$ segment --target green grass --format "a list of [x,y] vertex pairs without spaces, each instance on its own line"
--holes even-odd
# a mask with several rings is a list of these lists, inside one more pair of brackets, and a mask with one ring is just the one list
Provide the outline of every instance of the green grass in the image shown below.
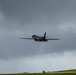
[[69,69],[71,70],[66,70],[54,71],[55,72],[76,72],[76,69]]
[[1,75],[76,75],[76,69],[70,69],[72,70],[67,70],[55,71],[48,73],[49,72],[45,73],[22,73],[10,74],[0,74]]
[[63,70],[63,72],[76,72],[76,69],[72,69],[70,70]]
[[1,75],[76,75],[76,73],[29,73],[27,74],[0,74]]

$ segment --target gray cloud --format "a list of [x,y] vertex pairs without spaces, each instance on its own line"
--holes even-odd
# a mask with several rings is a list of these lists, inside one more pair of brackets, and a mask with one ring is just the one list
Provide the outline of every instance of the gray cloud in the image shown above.
[[59,1],[54,0],[50,0],[52,1],[48,0],[49,1],[44,0],[45,1],[41,0],[34,0],[30,1],[30,0],[29,1],[25,0],[21,1],[22,0],[14,0],[16,1],[12,0],[14,1],[10,0],[5,1],[7,0],[0,0],[1,5],[1,9],[6,17],[7,17],[14,20],[15,19],[17,21],[28,23],[31,21],[32,21],[32,19],[39,21],[38,22],[42,21],[41,18],[42,17],[46,18],[46,15],[49,19],[50,23],[53,21],[54,22],[56,22],[56,19],[60,24],[60,20],[65,21],[74,17],[76,15],[74,15],[76,11],[75,10],[75,1],[73,0],[74,1],[70,0],[71,1],[66,0],[62,1],[58,0]]
[[[61,52],[74,50],[76,49],[75,44],[75,37],[76,32],[75,27],[76,21],[75,23],[76,16],[76,12],[75,8],[76,6],[75,2],[76,2],[75,0],[72,1],[72,0],[67,1],[69,0],[51,0],[45,1],[47,0],[21,0],[23,1],[19,0],[0,0],[0,15],[1,13],[0,24],[1,31],[0,33],[1,37],[0,38],[1,42],[0,43],[1,47],[0,51],[1,49],[0,59],[8,59],[18,57],[29,56],[43,54],[53,53],[57,53]],[[35,34],[42,35],[46,30],[47,34],[47,35],[51,35],[51,37],[58,37],[64,40],[56,41],[50,41],[47,43],[38,43],[31,41],[24,40],[20,40],[17,38],[24,35],[25,37],[30,36],[35,33]]]
[[[54,70],[71,68],[75,68],[76,63],[75,59],[76,51],[76,30],[76,0],[0,0],[0,69],[1,67],[0,73],[15,72],[21,72],[25,71],[32,72],[39,72],[42,70],[46,70],[46,71],[50,70]],[[45,43],[43,42],[38,42],[27,40],[22,40],[17,38],[22,37],[30,37],[34,34],[41,35],[43,35],[45,31],[47,32],[47,36],[54,37],[58,37],[62,40],[56,41],[49,41]],[[70,62],[69,64],[67,63]],[[50,67],[51,65],[51,69]]]

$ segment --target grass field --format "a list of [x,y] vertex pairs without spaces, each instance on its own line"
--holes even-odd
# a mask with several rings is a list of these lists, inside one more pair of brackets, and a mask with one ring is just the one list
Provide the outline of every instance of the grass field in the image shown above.
[[76,69],[71,69],[73,70],[67,70],[55,71],[51,72],[47,73],[49,72],[45,73],[22,73],[10,74],[0,74],[1,75],[76,75]]
[[66,70],[54,71],[55,72],[71,72],[72,74],[72,72],[75,73],[76,73],[76,69],[69,69],[71,70]]
[[29,73],[27,74],[0,74],[1,75],[76,75],[76,73]]

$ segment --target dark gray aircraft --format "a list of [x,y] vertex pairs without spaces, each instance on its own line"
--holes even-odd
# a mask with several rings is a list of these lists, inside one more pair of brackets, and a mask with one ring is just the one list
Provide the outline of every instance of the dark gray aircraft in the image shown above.
[[45,31],[44,36],[33,35],[31,38],[18,38],[20,39],[24,39],[33,40],[37,42],[47,42],[49,40],[60,40],[57,38],[46,38],[47,36],[46,37],[46,33]]

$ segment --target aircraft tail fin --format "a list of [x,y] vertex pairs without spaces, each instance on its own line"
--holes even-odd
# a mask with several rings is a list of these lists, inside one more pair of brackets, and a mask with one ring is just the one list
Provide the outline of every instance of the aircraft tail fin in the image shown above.
[[44,41],[46,38],[46,31],[44,34]]

